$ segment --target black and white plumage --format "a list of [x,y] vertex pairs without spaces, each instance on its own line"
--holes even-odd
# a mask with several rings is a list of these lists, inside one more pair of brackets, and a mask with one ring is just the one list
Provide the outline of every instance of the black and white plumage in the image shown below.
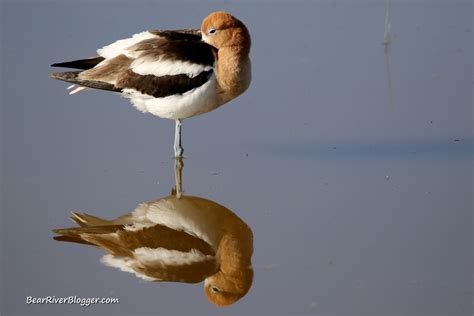
[[73,90],[72,94],[85,88],[92,88],[119,92],[129,99],[138,110],[173,120],[184,119],[211,110],[217,101],[210,98],[215,88],[215,81],[214,68],[216,52],[214,47],[202,41],[199,30],[182,30],[180,31],[148,31],[137,34],[128,39],[120,40],[98,50],[98,57],[62,63],[53,64],[54,67],[69,67],[83,70],[81,71],[53,73],[51,77],[79,85],[78,89]]
[[176,121],[175,148],[175,156],[182,156],[181,137],[181,120],[212,111],[243,93],[249,86],[251,77],[249,53],[250,49],[250,36],[244,24],[226,12],[213,12],[204,20],[200,30],[148,31],[136,34],[130,38],[117,41],[98,50],[98,56],[91,58],[53,64],[54,67],[66,67],[80,69],[79,71],[59,72],[51,74],[52,78],[73,83],[71,94],[90,88],[117,92],[130,99],[131,103],[140,111]]

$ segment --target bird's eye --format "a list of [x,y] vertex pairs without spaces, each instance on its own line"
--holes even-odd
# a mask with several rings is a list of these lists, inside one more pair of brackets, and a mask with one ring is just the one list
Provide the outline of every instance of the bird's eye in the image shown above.
[[212,35],[216,33],[216,29],[209,29],[208,32],[211,36]]
[[211,289],[213,293],[215,293],[219,292],[219,288],[215,287],[212,287]]

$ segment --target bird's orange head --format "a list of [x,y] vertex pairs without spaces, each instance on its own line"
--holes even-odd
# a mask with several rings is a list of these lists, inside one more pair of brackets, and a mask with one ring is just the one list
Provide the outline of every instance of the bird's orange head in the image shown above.
[[204,41],[218,49],[226,47],[234,47],[245,50],[248,53],[251,44],[250,35],[245,25],[239,20],[230,14],[225,12],[213,12],[204,19],[201,26],[201,31]]
[[233,304],[247,294],[253,282],[253,269],[249,267],[234,275],[226,275],[221,271],[210,277],[205,280],[204,291],[206,296],[210,302],[220,307],[224,307]]

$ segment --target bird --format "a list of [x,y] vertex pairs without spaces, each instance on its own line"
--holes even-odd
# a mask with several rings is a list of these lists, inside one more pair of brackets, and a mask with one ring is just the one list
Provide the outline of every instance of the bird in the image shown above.
[[135,108],[142,112],[175,121],[174,157],[182,157],[184,152],[181,140],[181,132],[182,120],[209,112],[234,99],[246,91],[251,83],[251,62],[249,57],[251,42],[250,34],[244,23],[227,12],[211,12],[202,22],[200,29],[162,30],[152,30],[138,33],[129,38],[120,40],[96,50],[98,55],[90,58],[52,64],[51,66],[80,69],[76,71],[58,72],[50,74],[52,78],[72,83],[70,95],[88,89],[98,89],[116,92],[129,99]]
[[72,212],[71,219],[80,226],[53,230],[56,240],[96,246],[108,253],[100,259],[103,264],[131,273],[142,279],[149,281],[162,281],[192,283],[204,282],[204,293],[209,301],[219,307],[231,305],[248,293],[253,281],[253,270],[251,260],[253,252],[253,233],[249,226],[232,211],[213,201],[200,197],[184,195],[178,197],[173,189],[171,195],[151,201],[140,203],[133,212],[119,217],[113,220],[107,220],[84,213]]

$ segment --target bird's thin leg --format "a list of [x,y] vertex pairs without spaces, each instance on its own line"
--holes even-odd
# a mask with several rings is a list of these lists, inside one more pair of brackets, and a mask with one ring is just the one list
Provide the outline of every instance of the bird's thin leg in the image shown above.
[[175,157],[182,157],[184,151],[181,142],[181,120],[176,120],[175,135],[174,151]]
[[184,165],[183,158],[181,157],[176,157],[175,160],[175,166],[174,166],[176,186],[175,187],[175,191],[177,199],[181,198],[183,190],[182,174]]

